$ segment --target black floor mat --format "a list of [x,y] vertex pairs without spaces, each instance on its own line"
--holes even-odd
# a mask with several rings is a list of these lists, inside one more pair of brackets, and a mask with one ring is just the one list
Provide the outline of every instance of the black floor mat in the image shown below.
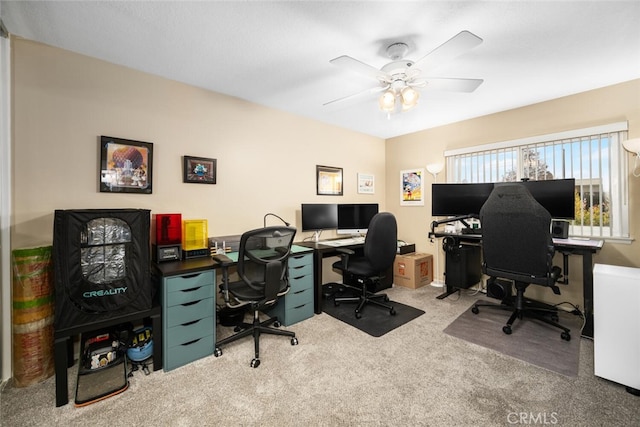
[[392,316],[387,309],[370,304],[366,305],[362,310],[362,316],[359,320],[355,316],[356,303],[342,303],[338,306],[334,306],[334,299],[332,297],[323,299],[323,312],[356,328],[374,337],[379,337],[407,323],[425,313],[424,311],[407,305],[392,301],[388,302],[394,307],[396,314]]

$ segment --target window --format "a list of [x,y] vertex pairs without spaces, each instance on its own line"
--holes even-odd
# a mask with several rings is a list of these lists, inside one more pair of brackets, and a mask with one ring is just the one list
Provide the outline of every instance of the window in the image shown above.
[[623,122],[610,125],[479,146],[445,152],[447,167],[447,182],[462,183],[503,182],[518,181],[524,178],[539,180],[574,178],[576,182],[575,205],[575,220],[571,221],[570,234],[574,236],[621,238],[629,238],[627,171],[626,157],[621,143],[627,137],[627,122]]

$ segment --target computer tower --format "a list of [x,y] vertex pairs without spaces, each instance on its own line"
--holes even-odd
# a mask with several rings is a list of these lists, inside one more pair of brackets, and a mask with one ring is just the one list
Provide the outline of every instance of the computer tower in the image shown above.
[[453,244],[446,247],[445,274],[445,283],[448,289],[456,288],[461,289],[465,289],[479,282],[482,276],[481,267],[481,251],[479,246],[475,246],[460,244]]

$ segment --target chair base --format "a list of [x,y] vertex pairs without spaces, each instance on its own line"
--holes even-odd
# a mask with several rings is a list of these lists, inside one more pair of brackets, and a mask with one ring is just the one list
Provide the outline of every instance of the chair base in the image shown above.
[[544,323],[562,330],[561,335],[561,339],[568,341],[571,339],[570,330],[557,322],[558,316],[556,307],[536,301],[525,298],[520,295],[520,297],[516,296],[506,300],[499,305],[488,303],[475,303],[471,309],[474,314],[480,313],[478,307],[487,307],[513,312],[505,325],[502,329],[505,334],[510,335],[512,332],[512,326],[516,319],[522,320],[525,317],[536,319]]
[[276,316],[260,322],[259,317],[260,312],[254,309],[254,316],[253,323],[249,323],[243,322],[237,325],[234,329],[237,333],[221,340],[216,343],[214,354],[217,358],[222,355],[221,347],[227,344],[250,335],[254,337],[255,356],[252,360],[250,366],[256,368],[260,365],[259,350],[259,339],[261,334],[267,334],[285,336],[291,337],[291,345],[297,345],[298,341],[294,332],[268,327],[272,324],[278,328],[279,322]]
[[[336,306],[343,302],[352,303],[357,303],[357,306],[355,310],[355,317],[359,319],[362,317],[362,311],[365,305],[372,304],[389,310],[390,315],[395,315],[396,311],[392,305],[385,303],[389,301],[387,294],[375,294],[367,290],[367,285],[365,281],[360,289],[353,286],[344,284],[344,288],[349,288],[360,293],[356,296],[335,296],[334,303]],[[345,292],[342,289],[340,292]]]

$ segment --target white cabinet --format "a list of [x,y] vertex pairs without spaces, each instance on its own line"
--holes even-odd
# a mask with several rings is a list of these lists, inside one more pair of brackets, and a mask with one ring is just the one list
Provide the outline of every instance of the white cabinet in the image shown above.
[[594,361],[595,375],[624,385],[640,391],[640,268],[636,268],[599,264],[595,264],[594,269]]

